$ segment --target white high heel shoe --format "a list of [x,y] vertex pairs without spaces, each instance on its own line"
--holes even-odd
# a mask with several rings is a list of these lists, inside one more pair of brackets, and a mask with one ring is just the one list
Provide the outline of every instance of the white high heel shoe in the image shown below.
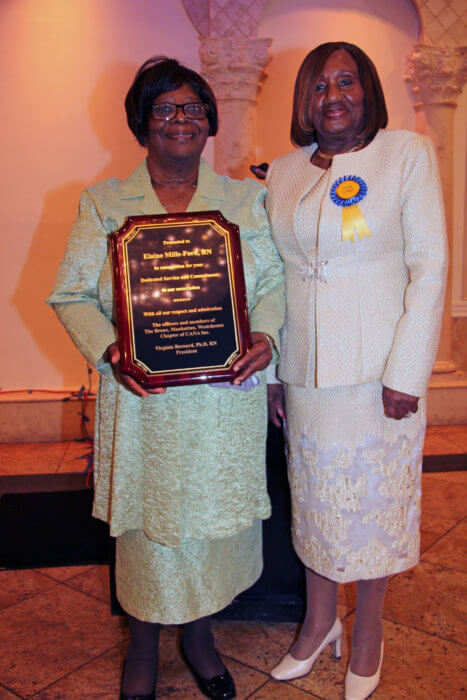
[[311,670],[316,660],[328,644],[333,644],[332,653],[335,658],[341,658],[341,648],[342,626],[340,619],[337,617],[331,629],[314,653],[309,657],[303,660],[296,659],[288,652],[276,667],[273,668],[270,674],[275,680],[288,680],[301,677],[308,674]]
[[382,642],[380,660],[377,671],[371,676],[360,676],[353,673],[350,669],[350,664],[346,674],[344,686],[345,692],[345,700],[366,700],[377,687],[379,683],[383,658],[384,648],[384,642]]

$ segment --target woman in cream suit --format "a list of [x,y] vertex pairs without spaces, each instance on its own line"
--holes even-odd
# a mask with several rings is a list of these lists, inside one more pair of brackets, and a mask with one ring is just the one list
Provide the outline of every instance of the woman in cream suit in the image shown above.
[[357,581],[357,603],[350,666],[345,678],[345,697],[349,700],[366,698],[378,685],[383,655],[382,608],[388,576],[414,567],[419,557],[420,479],[425,425],[425,396],[436,353],[442,315],[447,259],[442,198],[434,148],[428,138],[406,131],[386,131],[387,115],[383,92],[373,63],[357,46],[341,42],[320,45],[305,58],[296,81],[291,135],[293,143],[301,148],[274,161],[268,173],[267,207],[273,238],[285,265],[287,304],[286,320],[281,333],[281,358],[277,374],[280,383],[270,386],[270,407],[274,423],[286,414],[289,451],[289,476],[293,506],[292,541],[307,570],[307,614],[297,641],[271,674],[279,681],[306,675],[325,646],[332,643],[338,655],[342,628],[336,612],[338,583]]

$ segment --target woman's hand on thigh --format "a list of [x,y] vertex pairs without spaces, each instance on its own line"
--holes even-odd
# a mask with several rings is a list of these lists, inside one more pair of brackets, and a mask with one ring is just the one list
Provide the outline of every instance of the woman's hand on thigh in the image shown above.
[[281,420],[285,420],[285,401],[284,390],[282,384],[275,383],[267,384],[268,413],[269,419],[276,427],[281,428]]
[[383,386],[382,397],[385,415],[390,418],[397,420],[407,417],[411,413],[416,413],[418,409],[418,404],[419,398],[415,396],[394,390],[387,387]]

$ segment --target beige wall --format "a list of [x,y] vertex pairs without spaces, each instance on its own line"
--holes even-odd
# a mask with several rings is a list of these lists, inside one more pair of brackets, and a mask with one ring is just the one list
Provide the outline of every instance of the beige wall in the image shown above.
[[[86,381],[86,366],[51,312],[43,303],[52,283],[76,209],[80,189],[106,176],[127,176],[144,155],[126,127],[122,101],[136,69],[145,58],[160,53],[176,57],[195,68],[199,67],[197,35],[178,0],[1,0],[0,5],[0,69],[2,80],[2,185],[0,189],[2,260],[0,274],[1,294],[0,385],[1,389],[75,389]],[[270,160],[291,148],[288,138],[293,83],[300,61],[313,46],[323,41],[342,39],[357,43],[372,56],[381,75],[389,107],[391,128],[414,128],[412,103],[403,79],[405,59],[418,35],[418,20],[412,5],[405,0],[321,0],[269,0],[264,7],[259,36],[272,37],[274,57],[258,105],[257,161]],[[212,145],[207,146],[207,158],[212,161]]]
[[51,287],[76,210],[80,190],[104,177],[128,175],[145,154],[126,127],[123,99],[137,68],[148,57],[159,53],[174,56],[198,69],[198,37],[180,2],[168,0],[1,0],[0,5],[0,66],[2,90],[2,127],[1,131],[2,181],[0,192],[2,259],[0,275],[1,295],[0,385],[1,389],[38,388],[77,388],[86,380],[85,364],[58,323],[53,312],[42,303]]
[[467,229],[466,224],[467,200],[465,196],[466,186],[467,156],[467,91],[465,87],[463,94],[459,99],[459,105],[456,111],[455,122],[454,184],[454,191],[455,205],[454,209],[453,272],[453,323],[453,358],[459,368],[467,373]]
[[458,317],[453,319],[452,334],[452,339],[453,359],[459,369],[467,373],[467,317]]
[[274,55],[268,69],[269,75],[259,99],[258,116],[258,161],[267,161],[291,149],[289,137],[294,80],[302,60],[311,49],[322,42],[342,40],[357,44],[368,53],[376,65],[383,84],[390,117],[389,127],[414,129],[414,113],[410,96],[404,80],[405,58],[418,37],[419,25],[417,14],[412,4],[406,0],[354,0],[346,3],[341,0],[269,0],[265,6],[260,24],[260,37],[273,37],[272,47]]
[[[453,260],[453,315],[458,317],[462,316],[467,319],[467,234],[466,225],[467,199],[465,198],[467,161],[467,91],[465,87],[463,93],[458,99],[458,106],[455,113],[454,186],[454,192],[455,204],[453,226],[453,242],[455,253]],[[464,351],[467,359],[467,347]]]

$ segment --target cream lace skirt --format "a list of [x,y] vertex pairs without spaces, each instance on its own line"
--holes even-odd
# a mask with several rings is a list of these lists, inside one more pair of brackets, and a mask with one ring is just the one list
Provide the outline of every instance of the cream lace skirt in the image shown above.
[[179,547],[167,547],[150,540],[140,530],[130,530],[116,538],[116,575],[117,597],[124,610],[140,620],[165,624],[183,624],[214,613],[226,607],[239,593],[253,585],[262,573],[262,520],[256,520],[251,528],[228,538],[213,540],[184,540]]
[[292,532],[294,545],[298,555],[305,565],[323,576],[342,583],[355,580],[379,578],[411,568],[418,563],[422,452],[426,420],[424,400],[419,400],[419,412],[399,421],[385,418],[381,400],[382,385],[378,382],[365,385],[319,389],[286,386],[289,479],[292,497]]

